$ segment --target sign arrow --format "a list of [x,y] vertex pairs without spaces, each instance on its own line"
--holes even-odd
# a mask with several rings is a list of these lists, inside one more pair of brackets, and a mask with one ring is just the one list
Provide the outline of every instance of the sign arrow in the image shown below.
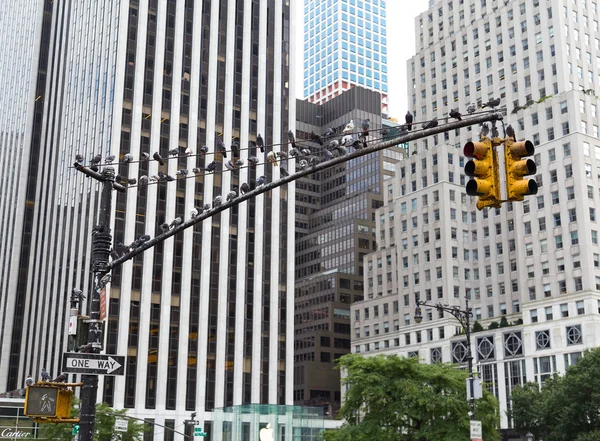
[[63,372],[74,373],[104,375],[124,375],[125,357],[121,356],[104,354],[70,353],[63,353]]

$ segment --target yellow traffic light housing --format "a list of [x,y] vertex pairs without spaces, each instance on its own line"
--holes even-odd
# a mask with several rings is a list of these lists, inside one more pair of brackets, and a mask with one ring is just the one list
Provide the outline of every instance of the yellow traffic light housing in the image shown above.
[[537,182],[533,179],[523,179],[524,176],[532,175],[536,173],[537,169],[535,162],[531,159],[521,159],[524,157],[533,155],[535,150],[533,143],[529,141],[514,142],[513,138],[506,138],[504,141],[504,147],[506,174],[507,200],[512,201],[523,201],[525,195],[532,195],[537,194],[538,187]]
[[55,423],[60,422],[79,422],[78,418],[70,418],[73,394],[73,390],[66,388],[75,384],[65,384],[50,383],[47,385],[34,385],[27,387],[24,410],[25,415],[32,417],[38,422],[51,422]]
[[497,153],[492,143],[492,140],[487,137],[482,137],[480,142],[468,142],[464,147],[463,151],[465,156],[473,159],[467,162],[464,169],[466,175],[473,178],[466,184],[466,191],[469,196],[478,196],[477,209],[481,210],[486,207],[500,207],[500,195],[499,172]]

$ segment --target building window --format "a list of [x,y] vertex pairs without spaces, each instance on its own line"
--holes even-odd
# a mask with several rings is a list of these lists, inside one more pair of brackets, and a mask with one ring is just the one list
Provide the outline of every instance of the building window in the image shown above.
[[432,364],[437,363],[442,361],[442,357],[441,348],[432,348],[431,351],[431,362]]
[[582,342],[582,336],[581,325],[575,325],[573,326],[567,326],[566,329],[567,345],[572,345],[581,344]]
[[543,331],[539,331],[535,333],[536,337],[536,349],[541,350],[550,348],[550,334],[549,330],[545,330]]

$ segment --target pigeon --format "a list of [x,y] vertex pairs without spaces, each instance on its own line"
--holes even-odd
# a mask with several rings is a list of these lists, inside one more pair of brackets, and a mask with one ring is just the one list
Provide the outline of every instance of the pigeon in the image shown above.
[[233,162],[230,160],[225,163],[224,162],[225,167],[229,170],[234,170],[235,167],[234,166]]
[[327,129],[323,136],[326,138],[332,137],[332,136],[336,135],[337,131],[337,129],[333,127],[331,127]]
[[51,377],[49,373],[46,370],[46,368],[42,368],[41,373],[41,380],[45,382],[46,382],[50,381]]
[[344,146],[349,146],[353,144],[354,140],[354,139],[352,135],[345,135],[341,140],[340,144]]
[[380,134],[383,138],[384,137],[388,136],[389,132],[389,129],[387,128],[383,128],[385,129],[381,129]]
[[347,154],[348,152],[347,148],[345,146],[339,145],[336,150],[338,151],[341,156],[343,156]]
[[140,156],[140,160],[143,161],[147,161],[151,158],[150,157],[149,153],[143,152],[142,152]]
[[211,205],[207,203],[207,204],[204,205],[203,208],[204,211],[209,211],[211,209]]
[[462,116],[460,112],[458,110],[454,109],[452,109],[449,114],[450,117],[456,119],[457,121],[461,121],[462,120],[461,116]]
[[160,165],[163,166],[165,165],[164,159],[162,157],[159,153],[160,152],[155,152],[153,155],[153,159],[159,162]]
[[240,148],[239,144],[236,140],[232,140],[231,146],[232,154],[234,158],[239,158],[240,156]]
[[223,196],[217,195],[214,200],[213,203],[213,208],[216,207],[220,206],[222,203],[222,197]]
[[181,169],[176,172],[176,175],[183,177],[187,175],[188,174],[188,170],[186,169]]
[[297,163],[297,167],[300,171],[301,170],[305,168],[308,167],[308,162],[306,160],[302,159]]
[[126,253],[129,251],[129,246],[128,246],[124,244],[120,241],[115,241],[115,244],[113,248],[114,253],[120,257],[121,257]]
[[310,166],[312,166],[316,165],[320,162],[318,157],[317,156],[313,156],[309,158],[309,162]]
[[482,127],[480,132],[479,135],[480,138],[487,137],[488,135],[490,130],[489,127],[486,123],[482,123]]
[[239,159],[235,161],[234,165],[237,167],[242,167],[244,165],[244,161],[243,159]]
[[303,148],[302,150],[301,148],[301,153],[306,156],[311,154],[311,150],[307,148]]
[[492,99],[486,103],[482,105],[482,109],[483,108],[489,107],[493,109],[501,104],[501,99],[499,98],[496,99]]
[[142,187],[147,186],[149,181],[147,176],[146,175],[142,175],[139,179],[138,184],[138,186]]
[[62,383],[67,381],[68,377],[68,375],[64,373],[61,374],[53,380],[51,381],[57,383]]
[[126,181],[128,185],[132,185],[130,186],[136,185],[137,181],[135,178],[129,178],[131,179],[127,179],[127,181]]
[[467,113],[469,114],[473,114],[477,109],[476,105],[472,103],[467,107]]
[[338,145],[339,147],[339,142],[335,139],[331,141],[330,142],[328,146],[329,150],[332,150],[337,149]]
[[512,138],[514,142],[515,140],[516,142],[516,136],[514,128],[509,124],[506,128],[506,136]]
[[134,159],[132,154],[128,153],[123,156],[123,162],[125,163],[129,163],[133,161]]
[[294,149],[296,146],[296,141],[295,136],[293,131],[289,130],[288,131],[287,133],[288,141],[292,146]]
[[285,167],[282,166],[280,169],[280,173],[281,177],[285,177],[289,176],[289,174]]
[[169,224],[165,222],[161,224],[160,227],[163,233],[165,233],[169,231]]
[[177,148],[169,150],[168,154],[172,156],[178,156],[179,154],[179,150],[180,149]]
[[323,152],[325,160],[329,160],[333,158],[333,156],[332,152],[326,149],[324,149]]
[[76,154],[75,158],[76,162],[81,164],[84,160],[84,159],[83,155],[82,155],[78,153],[79,154]]
[[102,159],[101,155],[95,155],[95,156],[91,158],[90,163],[92,165],[96,165],[100,163]]
[[250,166],[256,166],[259,162],[258,158],[254,157],[256,156],[252,156],[248,158],[248,162]]
[[260,176],[256,181],[256,186],[259,187],[265,185],[267,180],[265,176]]
[[116,158],[116,156],[112,154],[106,157],[105,162],[107,164],[112,164]]
[[115,177],[115,182],[120,184],[121,183],[123,182],[122,176],[117,174]]
[[196,217],[199,213],[198,209],[194,208],[190,211],[190,218],[192,219],[196,218]]
[[[106,274],[101,278],[100,283],[101,286],[106,286],[111,280],[111,276],[110,274]],[[131,248],[128,245],[127,249]]]
[[205,155],[209,150],[207,146],[205,145],[203,145],[198,151],[200,155]]
[[496,123],[496,121],[493,121],[492,124],[492,129],[491,127],[492,134],[492,138],[499,138],[499,132]]
[[262,136],[259,134],[258,133],[256,140],[256,144],[260,149],[261,152],[264,152],[264,142]]
[[289,150],[289,156],[291,157],[295,157],[300,155],[300,152],[295,148],[293,148]]
[[149,183],[157,183],[159,180],[158,176],[154,175],[153,175],[149,177]]
[[273,164],[273,166],[278,166],[277,159],[275,153],[272,151],[271,151],[267,153],[267,161]]
[[237,196],[237,193],[235,191],[230,191],[227,195],[226,197],[226,201],[229,202],[233,201]]
[[201,172],[200,168],[196,167],[195,166],[192,170],[193,173],[196,174],[202,173]]
[[25,382],[26,387],[32,386],[34,383],[34,381],[30,374],[29,374],[26,379]]
[[323,145],[323,141],[321,137],[313,132],[312,130],[310,135],[311,137],[311,141],[318,143],[319,145]]
[[170,227],[170,228],[174,228],[182,224],[183,220],[181,217],[177,217],[171,222]]
[[214,161],[213,161],[207,165],[205,169],[208,173],[214,172],[216,169],[217,163]]
[[85,295],[84,295],[82,290],[78,288],[74,288],[72,291],[70,299],[71,302],[78,302],[85,298]]
[[240,190],[241,194],[245,194],[249,192],[250,190],[250,188],[248,184],[246,183],[242,183]]
[[362,136],[367,137],[369,134],[370,123],[370,119],[368,118],[364,120],[363,120],[361,124],[362,130]]
[[192,148],[188,146],[185,150],[184,154],[188,155],[188,156],[193,154],[193,150]]
[[282,160],[286,160],[288,157],[286,153],[287,152],[280,151],[275,153],[277,157],[281,159]]
[[345,127],[342,132],[343,133],[351,133],[354,129],[355,127],[354,122],[355,121],[351,120],[350,121]]
[[222,140],[220,138],[217,142],[217,152],[221,153],[223,157],[223,158],[227,158],[227,150]]
[[410,111],[407,111],[406,115],[405,116],[405,120],[406,126],[409,132],[412,128],[413,118],[413,116]]
[[423,129],[428,129],[433,128],[438,126],[438,122],[437,118],[434,117],[433,119],[423,124]]
[[138,239],[142,244],[150,240],[152,238],[148,235],[143,235]]

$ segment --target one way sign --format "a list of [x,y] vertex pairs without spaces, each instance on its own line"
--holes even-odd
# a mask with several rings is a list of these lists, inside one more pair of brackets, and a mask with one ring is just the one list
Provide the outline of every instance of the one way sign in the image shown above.
[[125,356],[101,354],[71,353],[63,353],[63,372],[71,373],[86,374],[109,375],[124,375]]

